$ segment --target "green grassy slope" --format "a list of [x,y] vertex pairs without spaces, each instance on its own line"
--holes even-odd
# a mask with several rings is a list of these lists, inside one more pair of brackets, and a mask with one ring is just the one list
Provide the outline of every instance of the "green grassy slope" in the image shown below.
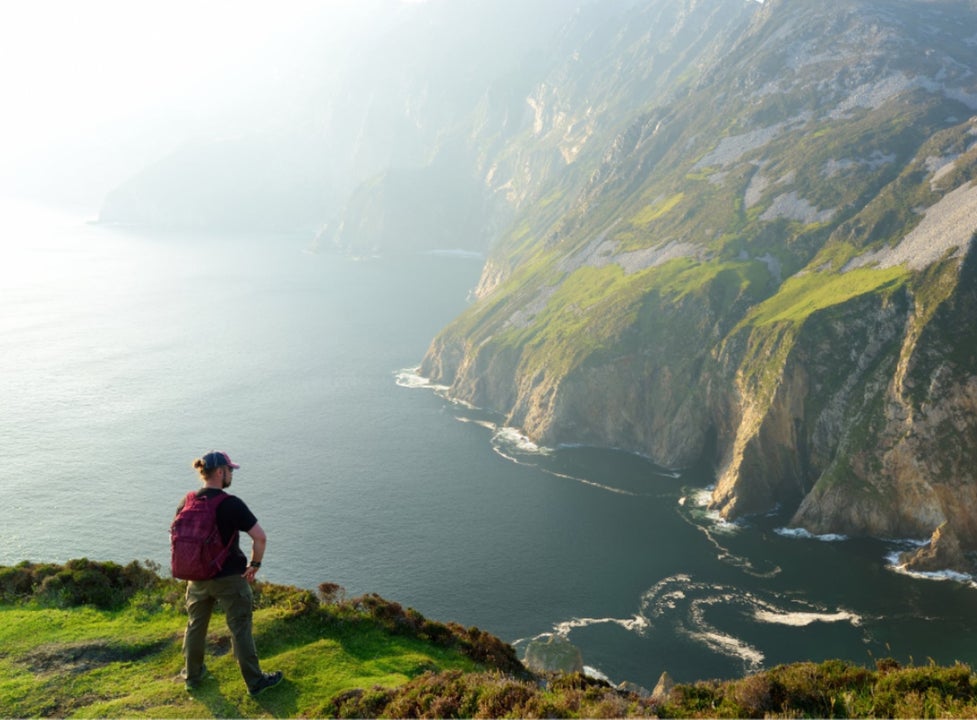
[[356,688],[399,685],[425,672],[455,670],[467,672],[518,665],[510,648],[480,631],[429,622],[417,613],[372,595],[341,602],[334,597],[318,597],[307,590],[262,584],[256,586],[255,635],[264,670],[283,670],[287,681],[256,699],[249,697],[230,649],[230,636],[220,612],[211,621],[206,665],[213,676],[191,695],[178,675],[182,667],[181,643],[186,620],[182,607],[182,582],[160,579],[152,569],[76,560],[63,566],[25,565],[0,570],[0,717],[192,717],[321,716],[330,714],[329,701],[338,694]]
[[903,667],[888,659],[878,661],[874,670],[839,661],[782,665],[743,679],[677,685],[656,699],[577,675],[534,676],[520,666],[510,646],[477,629],[428,621],[415,612],[373,595],[346,600],[337,586],[321,586],[318,595],[298,588],[263,584],[256,587],[255,635],[265,669],[283,669],[287,680],[257,698],[248,697],[230,651],[229,638],[220,614],[213,619],[207,663],[213,677],[189,694],[179,676],[184,615],[181,611],[181,582],[161,579],[151,567],[72,560],[64,566],[27,564],[0,568],[0,715],[12,717],[593,717],[971,717],[977,715],[977,677],[968,666]]

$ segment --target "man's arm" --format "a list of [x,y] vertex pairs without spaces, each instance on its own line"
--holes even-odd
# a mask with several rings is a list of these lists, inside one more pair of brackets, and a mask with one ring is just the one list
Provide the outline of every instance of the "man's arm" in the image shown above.
[[257,521],[247,533],[252,539],[251,563],[243,575],[249,582],[253,582],[258,571],[255,562],[259,565],[262,561],[267,542],[267,536]]

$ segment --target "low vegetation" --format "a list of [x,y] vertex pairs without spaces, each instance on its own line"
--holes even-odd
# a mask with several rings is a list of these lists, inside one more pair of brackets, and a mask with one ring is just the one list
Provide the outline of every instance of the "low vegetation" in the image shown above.
[[429,621],[418,612],[372,594],[348,599],[340,586],[323,583],[317,591],[267,584],[256,585],[255,632],[265,668],[285,670],[286,683],[253,700],[244,690],[221,617],[210,628],[208,668],[215,677],[190,694],[181,682],[182,583],[162,577],[153,563],[121,565],[80,559],[62,565],[25,563],[0,569],[0,712],[10,717],[627,717],[977,717],[977,678],[967,665],[904,667],[891,660],[879,660],[873,670],[842,661],[785,665],[742,679],[678,685],[654,697],[643,691],[624,691],[579,674],[539,676],[526,671],[509,645],[478,629]]

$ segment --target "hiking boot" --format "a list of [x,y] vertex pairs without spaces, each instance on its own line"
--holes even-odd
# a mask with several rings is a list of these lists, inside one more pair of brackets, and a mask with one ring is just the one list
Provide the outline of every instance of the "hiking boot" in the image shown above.
[[283,679],[283,672],[279,671],[269,673],[263,673],[262,678],[252,687],[249,689],[251,697],[256,697],[264,691],[280,683]]
[[214,677],[207,669],[205,665],[202,669],[200,677],[193,680],[186,678],[186,668],[181,673],[181,677],[184,681],[186,690],[190,692],[197,690],[205,681]]

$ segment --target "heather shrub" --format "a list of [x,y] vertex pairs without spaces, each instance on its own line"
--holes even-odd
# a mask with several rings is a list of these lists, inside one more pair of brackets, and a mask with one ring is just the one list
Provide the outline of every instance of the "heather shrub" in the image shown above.
[[395,690],[381,693],[376,688],[374,692],[344,693],[332,700],[326,708],[327,712],[347,717],[440,718],[466,718],[535,717],[531,711],[540,690],[532,683],[513,679],[497,673],[467,674],[456,670],[441,673],[427,672]]
[[172,590],[174,581],[167,581],[159,577],[153,563],[132,562],[124,567],[113,562],[98,562],[82,558],[70,560],[65,565],[21,563],[14,567],[0,567],[0,602],[35,600],[41,604],[57,607],[72,607],[82,605],[91,605],[103,609],[112,609],[120,607],[139,594],[145,606],[159,605],[166,590]]
[[343,692],[336,696],[326,705],[325,714],[331,717],[342,718],[378,718],[383,716],[383,712],[389,702],[393,691],[380,687],[375,687],[370,690],[356,689]]
[[888,658],[880,658],[876,660],[876,668],[879,673],[884,673],[901,669],[901,665],[896,659],[886,657]]
[[931,717],[947,713],[946,708],[963,707],[973,703],[977,689],[970,668],[964,665],[958,664],[950,667],[912,667],[886,673],[879,677],[874,688],[872,709],[875,715],[893,717]]
[[[673,706],[681,707],[682,711],[679,715],[708,716],[715,716],[715,710],[721,702],[721,696],[714,684],[703,682],[698,682],[690,685],[676,685],[672,692],[672,702],[668,703],[669,709]],[[676,716],[673,711],[669,716]]]
[[554,690],[575,690],[586,692],[601,688],[606,688],[610,687],[605,681],[589,677],[582,673],[578,672],[558,675],[553,678],[550,683],[550,688]]
[[736,714],[742,717],[762,718],[769,714],[777,711],[781,708],[785,694],[783,686],[765,674],[758,674],[746,678],[734,684],[731,691],[727,696],[727,700],[731,700],[738,710]]
[[6,567],[0,568],[0,602],[12,602],[30,597],[33,591],[33,575],[29,567],[20,565],[15,567]]
[[386,717],[431,717],[454,718],[472,714],[466,701],[466,690],[464,677],[461,673],[455,671],[443,673],[425,673],[414,679],[392,696],[383,711]]
[[554,676],[545,688],[535,680],[522,680],[499,672],[465,673],[456,670],[444,672],[428,672],[381,696],[374,692],[343,693],[332,700],[325,708],[326,713],[347,717],[440,718],[492,718],[509,717],[528,718],[617,717],[654,716],[657,708],[653,701],[617,691],[606,684],[582,676],[569,678]]
[[586,715],[590,718],[619,718],[631,716],[635,715],[635,708],[632,708],[628,700],[618,694],[604,692],[599,699],[596,699],[586,706]]
[[568,707],[579,703],[568,703],[566,697],[543,693],[538,693],[525,703],[523,717],[530,718],[572,718],[576,713]]
[[525,683],[508,680],[499,679],[494,682],[483,682],[478,697],[476,717],[487,718],[514,717],[525,717],[524,709],[532,697],[538,692],[536,688]]
[[346,590],[339,584],[328,582],[322,582],[317,589],[317,595],[321,603],[325,605],[332,605],[342,603],[346,598]]
[[528,671],[518,658],[515,649],[495,636],[476,627],[463,628],[457,625],[449,626],[461,640],[461,645],[466,654],[478,662],[518,676],[528,676]]
[[435,621],[425,620],[421,623],[420,630],[420,636],[427,639],[431,642],[442,646],[446,646],[452,642],[455,636],[451,628],[444,624]]
[[845,691],[862,692],[874,682],[874,675],[869,669],[839,660],[831,660],[820,663],[800,663],[773,668],[766,675],[771,682],[772,696],[772,710],[778,711],[785,706],[809,716],[824,717],[845,716],[848,712]]
[[253,585],[254,604],[255,608],[265,608],[274,607],[282,610],[286,618],[297,618],[312,614],[320,608],[320,602],[314,593],[306,589],[291,586],[263,583],[257,583]]

